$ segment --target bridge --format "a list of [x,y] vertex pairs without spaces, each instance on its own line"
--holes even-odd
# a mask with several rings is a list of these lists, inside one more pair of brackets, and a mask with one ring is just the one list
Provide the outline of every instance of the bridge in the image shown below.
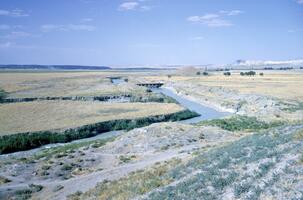
[[138,86],[141,86],[151,88],[158,88],[164,85],[164,83],[137,83]]
[[108,76],[105,78],[111,79],[109,80],[118,79],[122,79],[122,77],[120,76]]

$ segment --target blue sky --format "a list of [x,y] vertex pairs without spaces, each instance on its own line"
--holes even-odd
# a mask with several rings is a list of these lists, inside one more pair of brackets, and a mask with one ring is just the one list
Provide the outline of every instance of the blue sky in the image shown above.
[[303,58],[303,0],[162,0],[33,0],[0,0],[0,64],[69,64],[92,65],[117,65],[121,66],[132,65],[189,64],[216,64],[231,63],[238,59],[257,60],[283,60]]

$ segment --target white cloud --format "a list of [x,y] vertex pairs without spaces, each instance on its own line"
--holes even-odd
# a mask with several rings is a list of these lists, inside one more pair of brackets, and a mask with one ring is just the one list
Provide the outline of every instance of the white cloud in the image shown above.
[[139,4],[138,2],[125,2],[121,4],[120,3],[118,10],[123,11],[132,10],[136,10],[134,9],[138,8]]
[[11,27],[10,26],[5,24],[1,24],[0,26],[0,30],[9,30]]
[[303,0],[297,0],[296,2],[299,4],[303,4]]
[[13,10],[0,10],[0,16],[4,16],[15,17],[25,17],[29,16],[29,14],[20,9],[15,9]]
[[135,11],[133,10],[140,11],[147,11],[152,9],[152,6],[145,5],[141,5],[147,0],[138,0],[136,1],[131,1],[125,2],[120,4],[118,8],[119,11]]
[[229,20],[225,19],[225,17],[234,16],[238,15],[243,13],[243,11],[237,10],[234,10],[230,11],[220,11],[217,13],[213,13],[207,14],[200,16],[191,16],[187,18],[188,21],[193,23],[197,23],[205,25],[209,27],[226,27],[233,26],[233,23]]
[[211,14],[206,14],[208,15],[198,16],[192,16],[187,18],[187,20],[191,22],[198,23],[211,27],[226,27],[234,25],[229,21],[221,18],[220,17],[219,15]]
[[46,24],[41,26],[42,31],[46,32],[55,31],[93,31],[97,28],[96,27],[91,25],[77,24],[60,25],[52,24]]
[[223,10],[218,13],[224,14],[228,16],[235,16],[241,14],[245,13],[244,12],[240,10],[236,10],[226,11]]
[[90,22],[94,20],[93,18],[83,18],[79,21],[84,22]]

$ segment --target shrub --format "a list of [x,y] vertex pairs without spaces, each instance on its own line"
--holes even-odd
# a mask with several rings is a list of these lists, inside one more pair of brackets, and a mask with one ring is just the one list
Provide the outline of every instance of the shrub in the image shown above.
[[48,165],[44,165],[40,168],[43,170],[48,170],[52,167]]
[[73,167],[69,164],[64,164],[61,168],[61,170],[68,171],[72,169]]
[[42,185],[30,184],[29,186],[32,192],[38,192],[42,190],[43,188],[43,186]]
[[32,194],[32,190],[28,189],[24,189],[20,190],[17,190],[15,193],[15,197],[16,199],[25,200],[31,198]]
[[[94,136],[105,132],[117,130],[128,130],[145,126],[149,125],[153,123],[168,121],[178,121],[187,119],[199,116],[198,114],[189,110],[184,110],[178,112],[164,115],[160,115],[145,117],[144,118],[130,119],[113,120],[87,125],[77,128],[64,130],[59,132],[45,131],[31,132],[0,136],[0,154],[32,149],[44,145],[54,143],[63,143],[70,142],[74,140],[85,138]],[[62,155],[63,157],[68,156],[63,151]]]
[[263,76],[265,74],[262,72],[258,74],[261,76]]
[[205,76],[208,76],[210,74],[207,72],[203,72],[204,77]]
[[201,72],[196,72],[196,75],[201,75]]
[[229,72],[224,72],[225,77],[226,76],[230,76],[232,74]]
[[11,182],[12,181],[2,176],[0,176],[0,185]]
[[61,185],[57,185],[53,188],[53,192],[56,192],[63,189],[65,187]]
[[0,89],[0,102],[4,102],[3,101],[7,96],[8,93],[4,90],[1,88]]
[[284,124],[281,122],[274,122],[268,123],[261,121],[259,121],[256,117],[252,117],[244,116],[237,115],[230,118],[222,119],[217,119],[206,121],[199,123],[199,125],[206,125],[217,126],[223,129],[230,131],[238,131],[245,130],[254,131],[262,129],[266,129]]
[[[247,76],[252,76],[256,75],[256,72],[254,71],[251,71],[247,72],[240,72],[241,77],[242,76],[246,75]],[[262,75],[261,74],[261,73],[259,74],[262,76],[263,76],[263,72]]]

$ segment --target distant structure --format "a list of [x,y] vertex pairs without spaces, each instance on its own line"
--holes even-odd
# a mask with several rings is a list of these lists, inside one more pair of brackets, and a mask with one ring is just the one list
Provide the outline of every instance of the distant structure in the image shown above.
[[163,83],[159,83],[161,82],[157,83],[139,83],[136,85],[145,87],[150,88],[159,88],[165,84]]
[[115,82],[113,81],[115,80],[122,79],[122,77],[116,76],[111,76],[109,77],[105,77],[109,79],[110,79],[111,83]]

